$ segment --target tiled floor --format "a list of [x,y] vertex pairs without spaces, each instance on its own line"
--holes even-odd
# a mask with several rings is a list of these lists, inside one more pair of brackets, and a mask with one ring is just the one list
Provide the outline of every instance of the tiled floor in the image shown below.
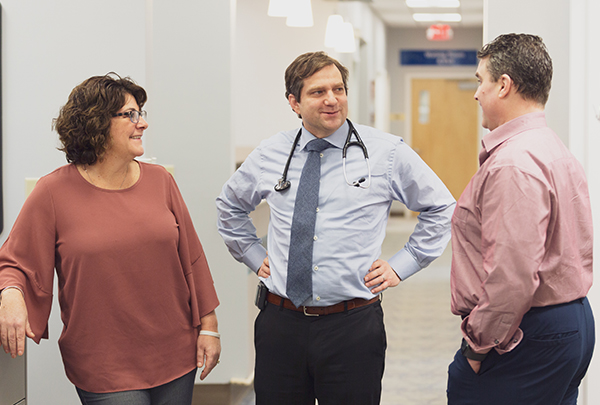
[[[388,341],[386,368],[383,381],[382,405],[446,405],[446,393],[447,369],[460,345],[460,318],[453,315],[450,311],[450,300],[449,277],[451,257],[451,250],[449,246],[442,256],[425,269],[400,284],[396,289],[390,290],[384,295],[383,303]],[[388,258],[406,241],[415,222],[398,219],[392,219],[389,224],[386,238],[382,251],[382,258]]]
[[[451,255],[449,246],[443,255],[424,270],[384,294],[383,303],[388,342],[385,373],[383,381],[382,405],[446,405],[445,392],[448,366],[460,344],[461,337],[459,327],[461,319],[451,314],[450,306],[449,276]],[[417,221],[413,219],[391,218],[388,224],[387,235],[382,248],[382,259],[388,259],[404,245]],[[251,392],[240,405],[254,405],[254,396]]]

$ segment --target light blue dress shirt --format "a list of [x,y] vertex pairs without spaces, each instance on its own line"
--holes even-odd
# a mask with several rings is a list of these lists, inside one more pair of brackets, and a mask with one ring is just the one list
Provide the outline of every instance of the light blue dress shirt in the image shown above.
[[[315,228],[313,256],[313,296],[303,304],[309,306],[325,306],[355,298],[371,299],[375,297],[365,285],[364,278],[373,262],[379,258],[392,200],[399,200],[411,210],[420,212],[417,224],[408,242],[388,262],[403,281],[428,265],[443,252],[450,238],[450,222],[456,201],[439,178],[401,138],[366,126],[354,125],[368,150],[372,176],[371,186],[367,189],[350,186],[346,183],[342,168],[342,149],[348,133],[347,121],[334,133],[326,138],[333,146],[322,152],[319,203]],[[303,128],[301,138],[292,158],[288,173],[291,187],[281,193],[273,189],[281,176],[298,129],[281,132],[262,142],[250,155],[224,186],[216,202],[218,211],[218,229],[232,255],[256,272],[267,255],[249,215],[264,198],[271,209],[267,245],[271,276],[263,281],[272,293],[286,298],[286,287],[288,252],[295,197],[302,169],[308,154],[304,146],[316,137]],[[349,182],[368,176],[368,171],[361,148],[352,145],[347,152],[346,169]]]

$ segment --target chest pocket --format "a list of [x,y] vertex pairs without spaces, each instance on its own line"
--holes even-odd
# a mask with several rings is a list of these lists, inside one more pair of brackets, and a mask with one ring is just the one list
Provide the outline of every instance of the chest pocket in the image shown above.
[[[371,224],[378,220],[382,213],[385,214],[390,203],[390,198],[389,189],[387,185],[386,169],[385,165],[377,164],[371,167],[371,176],[369,188],[365,188],[348,185],[341,169],[336,177],[335,182],[326,194],[326,202],[331,203],[337,207],[340,207],[341,211],[355,220],[364,222]],[[361,154],[358,160],[355,156],[351,162],[348,158],[346,166],[347,178],[350,184],[363,178],[365,179],[361,184],[365,185],[369,183],[368,169],[365,160]]]

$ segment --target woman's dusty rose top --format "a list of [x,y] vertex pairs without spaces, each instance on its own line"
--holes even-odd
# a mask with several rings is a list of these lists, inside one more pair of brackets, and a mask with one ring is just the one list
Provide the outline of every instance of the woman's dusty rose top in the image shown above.
[[25,203],[7,240],[0,251],[0,287],[17,286],[24,291],[30,322],[38,343],[41,337],[48,337],[48,322],[52,301],[54,268],[58,276],[61,317],[64,325],[59,342],[67,376],[78,388],[93,392],[107,392],[148,388],[160,385],[182,376],[196,367],[196,341],[201,317],[213,311],[219,303],[205,256],[188,211],[172,176],[162,166],[140,163],[140,177],[136,184],[124,190],[107,190],[96,187],[85,180],[73,164],[64,166],[41,178]]

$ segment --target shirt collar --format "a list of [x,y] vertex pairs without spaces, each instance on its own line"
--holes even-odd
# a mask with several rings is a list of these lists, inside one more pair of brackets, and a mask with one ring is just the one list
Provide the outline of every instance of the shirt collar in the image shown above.
[[488,154],[495,148],[509,139],[525,131],[535,128],[543,127],[547,126],[544,111],[525,114],[505,123],[487,134],[483,137],[482,142],[483,147]]
[[[347,137],[348,131],[349,126],[346,120],[334,133],[324,138],[336,148],[342,149]],[[304,149],[308,142],[318,138],[308,131],[303,124],[302,129],[302,134],[298,146],[299,150],[304,150]]]

